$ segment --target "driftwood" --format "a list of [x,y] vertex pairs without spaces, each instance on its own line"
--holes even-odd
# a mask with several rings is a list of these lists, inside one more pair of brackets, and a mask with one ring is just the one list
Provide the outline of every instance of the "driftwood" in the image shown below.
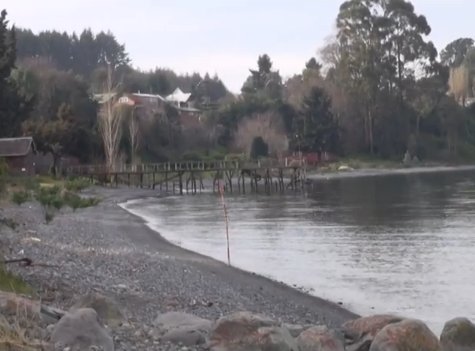
[[19,263],[21,263],[21,266],[24,267],[36,266],[49,267],[60,267],[57,265],[53,265],[37,263],[34,263],[32,259],[28,258],[24,257],[26,258],[13,259],[0,261],[1,262],[4,264]]

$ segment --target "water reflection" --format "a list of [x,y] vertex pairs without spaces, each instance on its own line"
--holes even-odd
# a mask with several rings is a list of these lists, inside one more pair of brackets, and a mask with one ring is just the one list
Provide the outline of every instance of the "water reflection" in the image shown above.
[[[230,218],[232,261],[234,265],[294,284],[311,288],[320,296],[344,302],[346,306],[364,314],[378,312],[395,312],[426,320],[435,331],[439,331],[446,320],[458,315],[475,318],[475,310],[470,310],[475,289],[471,283],[472,269],[475,264],[475,233],[473,229],[473,216],[475,212],[475,173],[459,172],[352,178],[318,181],[307,194],[288,194],[269,197],[252,195],[228,197],[227,202]],[[221,200],[215,195],[200,195],[151,200],[129,206],[132,211],[147,218],[155,228],[172,241],[226,262],[226,247]]]

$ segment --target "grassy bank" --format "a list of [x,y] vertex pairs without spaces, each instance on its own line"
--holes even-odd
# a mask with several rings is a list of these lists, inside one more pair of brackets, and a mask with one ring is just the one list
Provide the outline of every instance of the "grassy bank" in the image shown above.
[[[33,296],[36,294],[33,288],[16,276],[11,273],[7,270],[6,270],[4,266],[0,264],[0,291],[11,292]],[[0,255],[0,260],[3,261],[4,259]]]
[[314,173],[321,174],[338,172],[342,167],[345,171],[350,170],[384,170],[401,169],[415,167],[449,167],[475,164],[475,160],[436,161],[427,161],[415,163],[408,165],[403,164],[401,160],[391,160],[365,156],[355,156],[351,157],[340,158],[338,161],[319,165],[316,169],[309,172]]
[[59,211],[62,207],[68,206],[74,210],[81,208],[94,206],[99,203],[100,199],[89,197],[81,197],[78,193],[89,186],[88,180],[80,179],[62,179],[50,177],[37,177],[15,178],[2,177],[1,181],[0,198],[0,291],[12,292],[30,295],[34,295],[34,290],[27,284],[10,272],[4,262],[2,251],[1,233],[5,230],[16,230],[18,224],[14,221],[3,214],[1,209],[14,204],[20,207],[25,203],[32,200],[38,201],[44,209],[45,219],[46,223],[51,222],[55,213]]

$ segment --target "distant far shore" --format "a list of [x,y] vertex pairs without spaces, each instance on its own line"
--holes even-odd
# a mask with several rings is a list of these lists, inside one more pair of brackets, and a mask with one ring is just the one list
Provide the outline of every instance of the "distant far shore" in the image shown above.
[[382,176],[402,174],[409,174],[428,173],[443,172],[466,171],[475,171],[475,165],[467,165],[463,166],[423,166],[403,168],[373,168],[359,169],[341,170],[343,171],[333,170],[320,173],[317,168],[316,174],[310,171],[306,178],[312,180],[342,178],[356,177],[375,176]]

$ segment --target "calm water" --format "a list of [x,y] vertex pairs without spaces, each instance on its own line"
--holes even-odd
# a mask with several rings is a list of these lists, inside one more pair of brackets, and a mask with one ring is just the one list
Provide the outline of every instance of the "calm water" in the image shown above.
[[[464,316],[475,319],[474,297],[475,293],[475,172],[453,172],[339,179],[318,181],[306,194],[288,194],[281,196],[252,195],[227,197],[230,226],[232,264],[311,291],[315,295],[335,301],[341,301],[345,307],[362,314],[391,312],[421,319],[427,322],[434,332],[439,333],[445,321],[456,316]],[[221,200],[215,195],[203,194],[196,196],[171,197],[163,199],[150,199],[127,204],[128,209],[146,219],[151,226],[172,242],[226,262],[226,241]]]

